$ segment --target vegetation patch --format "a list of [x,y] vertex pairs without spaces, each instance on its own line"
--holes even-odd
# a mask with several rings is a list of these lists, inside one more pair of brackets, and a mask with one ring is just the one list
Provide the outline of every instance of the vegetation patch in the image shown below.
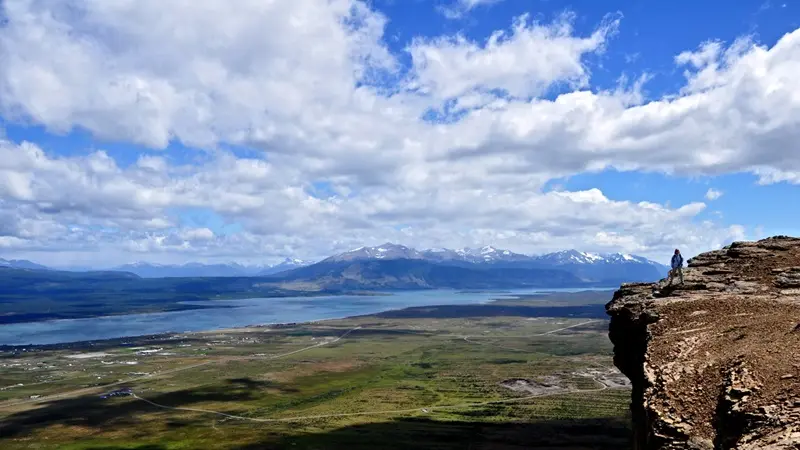
[[[556,448],[621,448],[627,444],[629,391],[613,368],[604,325],[582,326],[586,318],[539,318],[533,321],[521,316],[443,317],[364,317],[313,324],[299,324],[287,329],[226,330],[135,339],[94,343],[88,347],[43,348],[31,353],[4,353],[0,361],[0,389],[0,438],[3,449],[257,449],[261,448],[332,449],[387,448],[412,448],[422,443],[429,449],[498,448],[530,448],[538,445]],[[101,394],[129,386],[136,395],[101,399]],[[71,358],[66,356],[102,352],[99,357]],[[574,326],[580,333],[552,332]],[[140,349],[160,349],[145,354]]]

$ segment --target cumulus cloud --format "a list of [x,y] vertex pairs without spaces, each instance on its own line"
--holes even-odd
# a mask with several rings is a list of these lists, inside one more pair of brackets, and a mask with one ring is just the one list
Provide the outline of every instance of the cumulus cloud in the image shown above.
[[716,200],[716,199],[720,198],[723,194],[723,192],[712,188],[709,188],[705,195],[705,198],[710,201]]
[[[50,157],[34,144],[14,144],[7,141],[0,143],[0,171],[13,167],[29,181],[22,194],[5,185],[0,189],[2,217],[25,217],[26,223],[13,223],[4,234],[18,238],[5,244],[19,254],[46,251],[59,253],[52,259],[64,263],[80,261],[101,249],[108,258],[123,258],[124,253],[170,262],[177,253],[183,258],[244,259],[298,255],[317,259],[332,251],[343,251],[365,243],[391,240],[429,247],[475,245],[488,242],[530,252],[559,249],[580,242],[582,247],[600,250],[624,249],[647,253],[678,238],[682,242],[693,236],[716,237],[720,229],[707,225],[688,225],[706,206],[698,202],[676,208],[645,202],[635,203],[609,199],[599,190],[524,193],[481,188],[465,190],[461,184],[421,192],[382,185],[362,188],[359,196],[338,195],[314,196],[312,186],[287,169],[279,172],[264,160],[245,160],[223,153],[201,166],[172,166],[159,159],[159,171],[151,170],[151,164],[135,164],[123,169],[102,152],[69,158]],[[222,236],[207,228],[182,226],[174,210],[204,207],[245,226],[245,232]],[[613,240],[612,236],[629,236],[627,241]],[[666,229],[675,235],[666,240]]]
[[206,146],[218,143],[222,139],[269,137],[290,140],[303,133],[300,116],[308,104],[321,101],[319,114],[327,114],[336,108],[353,106],[360,101],[353,88],[356,81],[368,79],[374,70],[390,68],[395,62],[381,42],[385,19],[358,0],[268,2],[246,1],[235,4],[222,0],[210,0],[200,5],[189,2],[76,0],[72,2],[24,1],[3,3],[7,22],[0,31],[0,103],[6,116],[27,118],[58,132],[77,127],[86,128],[99,137],[132,141],[155,148],[164,148],[173,137],[191,145]]
[[483,43],[471,42],[462,35],[427,40],[419,38],[408,48],[412,58],[415,78],[412,86],[439,99],[446,99],[482,91],[501,90],[514,97],[526,98],[540,94],[555,83],[565,83],[579,88],[588,83],[588,70],[581,60],[585,54],[601,51],[608,37],[616,31],[620,19],[610,19],[587,37],[574,36],[572,25],[573,15],[567,13],[551,24],[531,23],[527,15],[517,18],[509,31],[496,31]]
[[[483,43],[450,36],[415,40],[408,50],[412,56],[411,79],[394,87],[402,91],[389,96],[369,82],[376,70],[391,71],[397,62],[381,41],[385,18],[357,0],[243,3],[209,2],[185,10],[180,3],[147,1],[134,4],[84,0],[69,9],[52,2],[16,2],[6,5],[8,22],[0,34],[4,64],[0,70],[1,101],[6,115],[44,124],[54,130],[84,127],[103,137],[140,142],[162,149],[172,138],[190,145],[213,147],[221,143],[257,145],[282,158],[302,156],[304,161],[292,161],[319,175],[361,176],[363,182],[375,182],[368,173],[399,166],[423,172],[431,160],[465,154],[487,159],[500,155],[517,158],[516,167],[529,173],[578,172],[613,167],[623,170],[653,170],[685,174],[780,170],[784,175],[798,171],[798,152],[792,152],[799,136],[794,64],[800,45],[800,30],[786,35],[771,50],[743,38],[728,47],[712,42],[677,56],[676,63],[686,66],[687,86],[680,94],[645,102],[636,91],[595,92],[575,89],[548,101],[535,95],[555,83],[587,84],[589,73],[581,57],[607,46],[618,19],[607,21],[588,36],[574,36],[568,15],[548,24],[530,23],[524,16]],[[419,120],[425,111],[452,97],[473,109],[446,126]],[[294,26],[283,18],[295,16],[302,26]],[[52,54],[65,55],[63,61],[53,61]],[[497,95],[498,89],[518,98]]]
[[[660,172],[681,175],[753,172],[761,183],[800,183],[800,80],[795,76],[800,58],[800,30],[784,35],[771,49],[744,37],[732,43],[708,42],[674,56],[686,79],[683,89],[657,99],[642,95],[643,78],[612,91],[593,90],[587,57],[611,47],[621,19],[613,15],[583,36],[575,32],[570,14],[549,22],[533,22],[523,15],[482,41],[459,35],[413,39],[402,56],[390,52],[384,40],[385,17],[360,0],[269,2],[117,2],[78,0],[69,3],[26,0],[1,4],[6,22],[0,29],[0,114],[6,121],[42,125],[55,134],[81,129],[100,139],[133,143],[149,148],[126,166],[98,149],[64,158],[33,143],[0,140],[0,219],[0,232],[0,245],[17,253],[51,251],[79,259],[82,249],[106,249],[110,258],[124,259],[126,254],[243,259],[290,254],[313,257],[365,244],[392,240],[420,246],[458,246],[491,243],[529,252],[578,247],[590,250],[619,250],[656,255],[676,245],[701,250],[745,234],[743,228],[698,221],[704,203],[672,206],[612,199],[599,190],[545,192],[542,187],[553,178],[600,170]],[[243,229],[229,236],[209,227],[186,225],[178,212],[182,208],[205,208]],[[175,164],[169,157],[170,142],[198,149],[197,162]],[[246,158],[225,150],[230,147],[258,150]],[[426,117],[431,110],[440,112],[439,121]]]

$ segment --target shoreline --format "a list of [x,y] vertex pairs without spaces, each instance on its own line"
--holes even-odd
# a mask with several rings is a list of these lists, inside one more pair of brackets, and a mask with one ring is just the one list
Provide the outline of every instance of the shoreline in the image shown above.
[[63,317],[63,314],[49,314],[52,317],[42,318],[37,320],[5,321],[4,318],[19,316],[48,316],[48,314],[35,313],[28,313],[18,314],[10,312],[0,314],[0,326],[28,323],[41,323],[73,320],[109,318],[131,315],[141,315],[193,311],[212,309],[227,309],[238,308],[233,305],[201,305],[193,302],[220,302],[236,300],[261,299],[310,298],[352,296],[374,297],[392,295],[388,293],[371,291],[349,292],[351,291],[335,292],[309,291],[299,291],[290,295],[268,296],[249,296],[231,295],[180,301],[175,303],[178,307],[154,310],[126,311],[114,312],[107,314],[91,314],[76,316]]
[[[256,323],[233,327],[191,331],[167,331],[158,333],[117,337],[113,338],[77,341],[47,344],[0,344],[0,353],[77,349],[92,350],[97,346],[125,347],[128,341],[140,341],[129,345],[145,345],[141,341],[152,341],[159,342],[184,339],[189,335],[225,332],[244,332],[260,330],[281,329],[340,320],[387,316],[397,318],[404,318],[403,313],[421,312],[433,309],[478,308],[492,307],[501,310],[511,308],[557,308],[561,306],[540,306],[504,305],[503,302],[522,302],[526,300],[543,299],[557,295],[568,297],[590,293],[605,293],[611,290],[606,288],[590,289],[567,292],[554,290],[527,294],[511,294],[511,291],[491,290],[481,291],[480,293],[508,295],[504,298],[490,298],[483,302],[467,304],[441,304],[392,308],[370,313],[328,318],[324,318],[295,322]],[[365,296],[381,295],[386,296],[394,295],[390,293],[370,293]],[[119,315],[89,317],[95,319],[105,317],[118,317]],[[235,306],[223,306],[223,308],[235,308]],[[55,321],[76,319],[55,319]],[[327,295],[335,298],[340,295]],[[573,306],[590,306],[586,304]],[[276,297],[280,298],[295,298],[293,297]],[[344,295],[358,295],[349,293]]]

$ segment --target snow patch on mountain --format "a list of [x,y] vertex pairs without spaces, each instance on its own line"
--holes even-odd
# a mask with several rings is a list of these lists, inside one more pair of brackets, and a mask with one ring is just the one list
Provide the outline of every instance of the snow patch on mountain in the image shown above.
[[582,255],[588,260],[592,262],[598,261],[602,261],[603,257],[600,254],[582,252]]
[[386,243],[382,245],[374,247],[361,247],[357,249],[335,255],[328,258],[323,261],[334,262],[338,262],[377,259],[424,259],[422,254],[416,250],[402,245],[398,245],[390,243]]

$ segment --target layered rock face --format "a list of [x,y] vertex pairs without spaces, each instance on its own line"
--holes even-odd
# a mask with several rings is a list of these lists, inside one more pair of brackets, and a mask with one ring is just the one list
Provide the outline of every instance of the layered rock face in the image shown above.
[[606,307],[611,320],[609,336],[614,345],[615,364],[633,382],[632,408],[635,449],[800,449],[800,239],[780,236],[755,242],[737,242],[721,250],[702,254],[690,260],[684,272],[685,284],[667,286],[665,279],[656,284],[623,284]]

